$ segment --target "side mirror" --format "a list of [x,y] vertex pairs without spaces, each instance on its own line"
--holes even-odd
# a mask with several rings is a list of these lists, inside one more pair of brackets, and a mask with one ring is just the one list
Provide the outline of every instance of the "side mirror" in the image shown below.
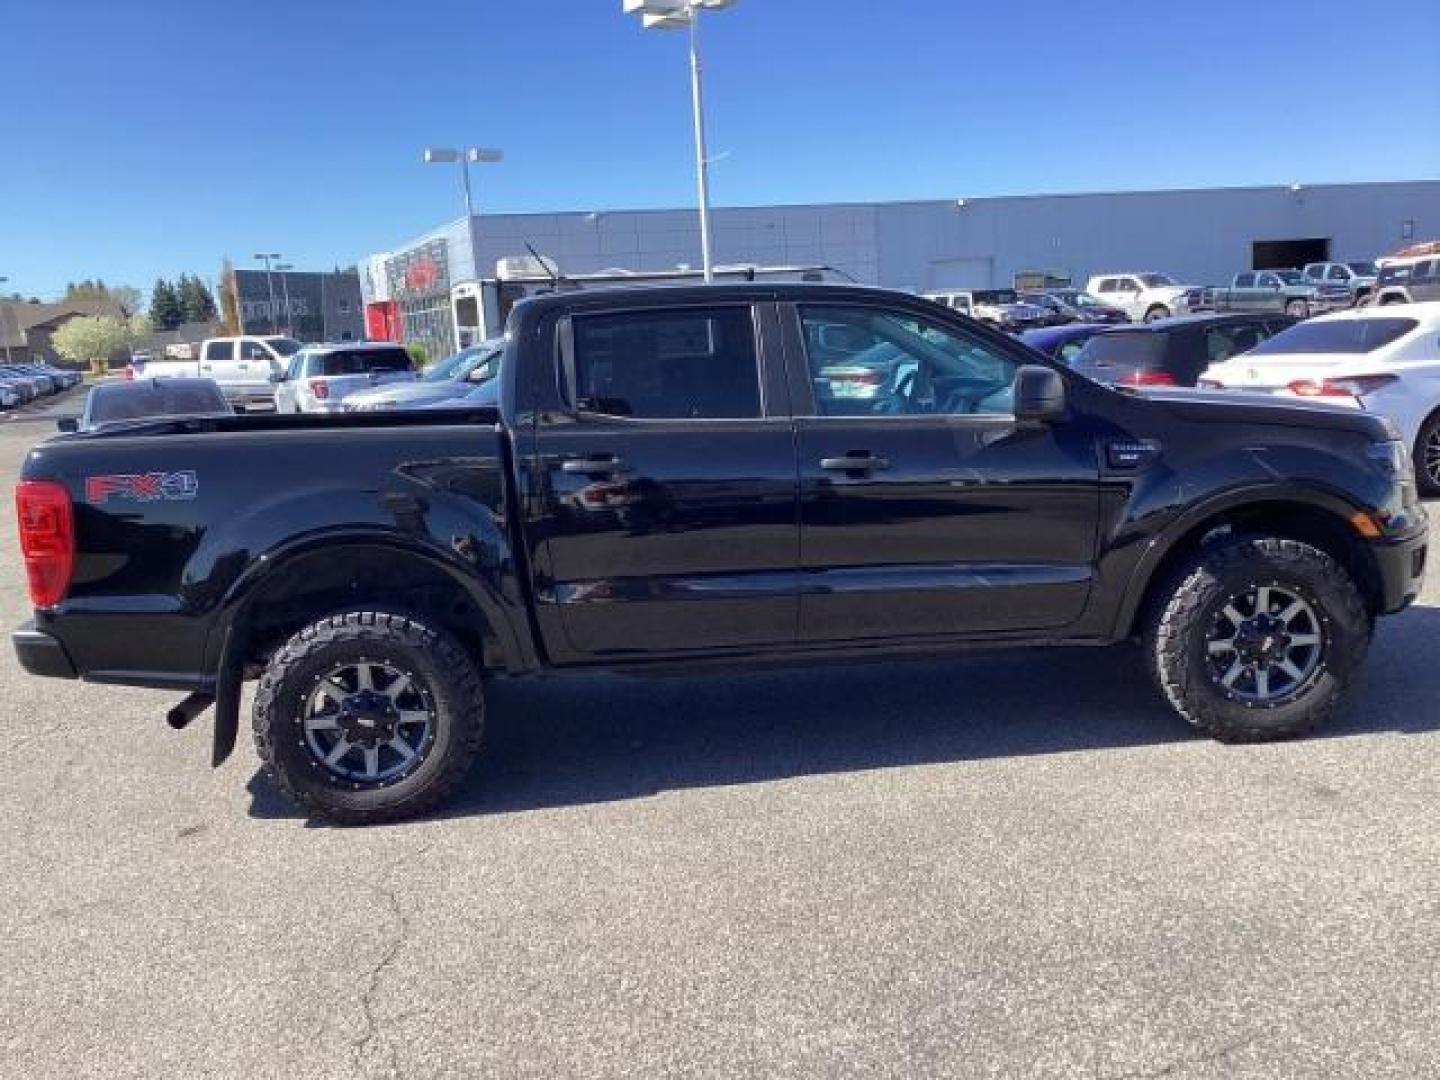
[[1013,387],[1013,412],[1017,421],[1031,423],[1047,423],[1059,419],[1065,411],[1065,385],[1063,377],[1052,368],[1041,365],[1023,365],[1016,372]]
[[57,419],[57,427],[59,431],[67,433],[74,433],[79,431],[79,418],[68,416]]

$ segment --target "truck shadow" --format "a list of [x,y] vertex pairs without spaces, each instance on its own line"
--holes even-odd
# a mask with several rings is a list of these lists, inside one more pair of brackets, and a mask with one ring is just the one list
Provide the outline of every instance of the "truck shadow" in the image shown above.
[[[1198,739],[1164,703],[1146,674],[1138,649],[1116,648],[993,653],[941,660],[651,678],[592,675],[491,684],[486,745],[468,782],[438,817],[494,814],[642,798],[669,790],[756,783],[796,777],[914,765],[1170,744]],[[1412,734],[1440,730],[1440,671],[1421,662],[1440,651],[1440,609],[1419,608],[1382,622],[1368,663],[1334,721],[1315,737],[1334,738],[1381,732]],[[250,783],[253,817],[296,817],[297,813],[258,772]]]

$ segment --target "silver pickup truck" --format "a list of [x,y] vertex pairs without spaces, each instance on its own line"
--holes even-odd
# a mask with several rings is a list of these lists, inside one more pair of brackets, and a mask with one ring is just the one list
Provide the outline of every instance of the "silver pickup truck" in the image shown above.
[[1246,272],[1235,275],[1229,288],[1213,289],[1213,303],[1216,311],[1238,311],[1268,313],[1283,313],[1295,319],[1303,319],[1313,315],[1350,307],[1355,299],[1346,286],[1317,283],[1306,279],[1298,270],[1278,269]]

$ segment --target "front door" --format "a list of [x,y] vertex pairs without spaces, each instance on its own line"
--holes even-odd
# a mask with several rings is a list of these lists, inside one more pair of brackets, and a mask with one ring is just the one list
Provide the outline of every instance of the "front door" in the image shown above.
[[541,512],[532,525],[541,539],[537,569],[540,616],[564,641],[557,663],[612,662],[715,650],[751,651],[793,645],[796,630],[797,482],[794,446],[783,379],[762,379],[764,366],[779,361],[772,304],[733,303],[575,313],[561,335],[567,409],[537,419],[534,474]]
[[1078,416],[1042,426],[1021,426],[1010,413],[1015,370],[1028,359],[1014,346],[912,303],[847,302],[783,307],[792,393],[813,414],[797,419],[801,506],[800,640],[854,643],[1055,629],[1077,620],[1086,605],[1095,561],[1099,473],[1095,435]]

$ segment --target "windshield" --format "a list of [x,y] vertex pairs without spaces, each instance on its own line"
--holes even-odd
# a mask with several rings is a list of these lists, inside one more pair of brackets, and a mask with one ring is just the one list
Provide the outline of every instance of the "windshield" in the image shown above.
[[1345,319],[1323,322],[1316,321],[1299,323],[1275,335],[1250,350],[1246,356],[1327,353],[1360,354],[1371,352],[1393,342],[1414,330],[1418,324],[1415,319],[1378,317],[1363,319]]
[[285,357],[291,356],[302,348],[302,343],[293,339],[285,337],[270,337],[262,339],[268,346],[280,356]]
[[1293,270],[1276,270],[1271,272],[1287,285],[1302,285],[1306,283],[1304,277],[1300,272]]
[[1377,268],[1375,263],[1371,261],[1351,261],[1344,264],[1347,267],[1356,275],[1365,276],[1375,276],[1377,273]]
[[974,304],[991,305],[1013,304],[1017,302],[1017,295],[1015,291],[1010,289],[974,291],[972,295]]
[[422,376],[422,381],[433,383],[456,381],[466,378],[475,370],[488,362],[501,351],[500,346],[483,344],[468,348],[459,353],[438,362]]

